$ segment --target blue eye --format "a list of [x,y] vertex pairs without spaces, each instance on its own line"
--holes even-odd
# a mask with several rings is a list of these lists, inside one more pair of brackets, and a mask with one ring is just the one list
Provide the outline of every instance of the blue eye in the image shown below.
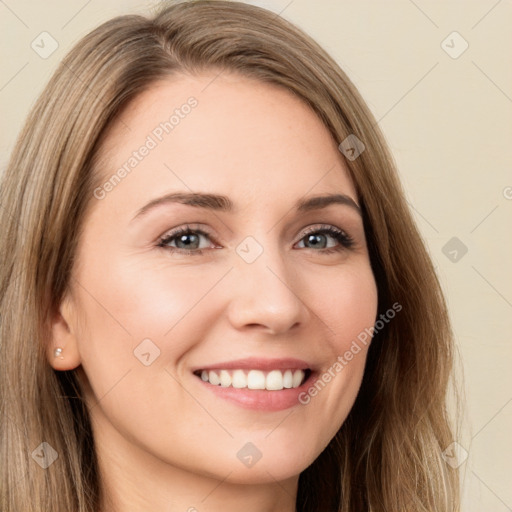
[[[168,249],[172,252],[178,251],[184,254],[202,254],[202,250],[195,247],[196,243],[199,243],[200,236],[210,237],[209,234],[199,229],[193,229],[189,226],[178,228],[178,229],[164,236],[159,242],[158,246]],[[176,243],[184,244],[185,248],[169,246],[169,244],[176,240]],[[193,250],[189,249],[190,246]]]
[[328,236],[335,239],[340,245],[320,250],[323,254],[328,254],[350,248],[354,245],[354,241],[347,233],[332,226],[324,226],[320,228],[316,227],[309,230],[301,240],[308,240],[308,243],[318,244],[322,237]]
[[[203,250],[199,248],[201,236],[211,238],[208,233],[200,229],[191,228],[189,225],[179,228],[161,238],[157,246],[173,252],[178,252],[185,255],[202,254]],[[327,225],[309,229],[300,241],[307,240],[307,243],[312,243],[313,247],[305,247],[310,248],[318,247],[322,245],[322,240],[327,235],[338,242],[338,245],[322,248],[316,252],[324,254],[329,254],[349,249],[354,245],[354,241],[347,233],[333,226]],[[176,246],[171,245],[175,242]]]

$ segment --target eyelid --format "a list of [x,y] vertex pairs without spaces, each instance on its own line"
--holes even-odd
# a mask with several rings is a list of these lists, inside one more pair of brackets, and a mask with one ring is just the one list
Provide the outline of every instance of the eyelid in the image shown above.
[[338,227],[332,224],[327,224],[316,224],[309,226],[302,231],[300,237],[297,241],[299,241],[307,235],[313,233],[331,230],[335,230],[340,232],[347,236],[347,238],[352,238],[347,230]]
[[186,224],[169,230],[162,235],[158,237],[158,243],[159,245],[166,241],[167,239],[174,238],[183,233],[193,232],[207,237],[211,239],[215,239],[215,237],[208,228],[199,227],[198,223],[195,228],[192,224]]

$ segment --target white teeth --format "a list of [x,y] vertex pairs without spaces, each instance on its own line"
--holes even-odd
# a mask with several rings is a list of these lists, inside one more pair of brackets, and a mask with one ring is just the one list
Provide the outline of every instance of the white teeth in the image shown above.
[[243,371],[244,370],[235,370],[233,373],[232,382],[232,386],[235,388],[246,388],[247,386],[247,377]]
[[284,388],[292,388],[293,384],[293,374],[291,370],[286,370],[283,377],[283,384]]
[[294,371],[289,369],[284,371],[278,370],[273,370],[269,372],[265,372],[258,370],[250,370],[247,372],[238,368],[237,370],[219,370],[213,371],[202,370],[200,377],[203,381],[208,382],[213,385],[219,385],[223,387],[246,388],[256,390],[279,390],[299,387],[303,382],[305,375],[305,371],[299,369]]
[[220,383],[220,379],[219,377],[215,371],[209,371],[209,382],[214,385],[219,385]]
[[258,370],[250,370],[248,374],[247,381],[247,387],[250,389],[265,389],[265,376],[263,372]]
[[221,370],[220,375],[220,382],[221,386],[226,387],[227,387],[231,386],[232,380],[231,375],[225,370]]
[[293,373],[292,386],[294,388],[295,388],[299,386],[304,376],[304,372],[301,370],[297,370]]
[[274,370],[268,373],[266,378],[266,382],[265,386],[267,390],[279,390],[283,389],[283,374],[278,370]]

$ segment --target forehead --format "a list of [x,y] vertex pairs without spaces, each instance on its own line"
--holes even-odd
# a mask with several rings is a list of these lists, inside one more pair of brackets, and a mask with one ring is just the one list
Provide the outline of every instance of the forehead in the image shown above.
[[355,195],[355,190],[336,143],[322,121],[307,104],[291,92],[281,87],[236,74],[214,72],[197,75],[179,75],[157,82],[134,99],[117,118],[107,134],[100,152],[102,180],[107,180],[119,169],[125,169],[122,186],[125,191],[132,190],[137,197],[152,188],[154,193],[176,189],[230,193],[245,200],[263,195],[268,199],[282,199],[283,192],[296,198],[309,192],[316,193],[339,191]]

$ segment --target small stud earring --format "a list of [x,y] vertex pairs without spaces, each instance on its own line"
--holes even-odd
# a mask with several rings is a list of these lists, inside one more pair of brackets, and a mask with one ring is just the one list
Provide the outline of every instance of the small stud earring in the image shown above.
[[56,358],[60,356],[61,356],[63,349],[59,347],[55,349],[54,353],[54,357]]

